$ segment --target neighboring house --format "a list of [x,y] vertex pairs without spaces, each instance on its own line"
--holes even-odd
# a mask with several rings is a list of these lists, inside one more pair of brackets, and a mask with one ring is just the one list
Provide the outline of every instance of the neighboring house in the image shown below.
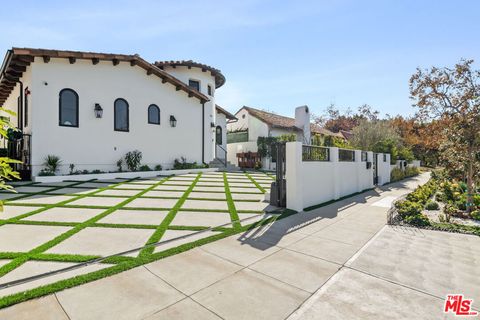
[[[296,141],[301,141],[306,144],[310,144],[312,135],[318,134],[323,137],[330,136],[337,137],[343,139],[343,136],[339,133],[334,133],[317,125],[310,123],[310,114],[307,106],[302,106],[295,109],[295,118],[286,117],[250,107],[244,106],[234,116],[239,120],[233,123],[227,124],[228,134],[228,146],[228,159],[231,163],[238,164],[236,153],[257,152],[257,141],[258,137],[277,137],[286,134],[296,134]],[[262,164],[265,169],[271,167],[266,158],[262,160]]]
[[208,163],[215,159],[215,139],[222,138],[221,145],[225,140],[223,134],[226,130],[226,118],[231,120],[233,116],[215,104],[215,91],[225,83],[225,78],[219,70],[193,61],[169,61],[149,63],[137,55],[130,55],[20,48],[13,48],[7,52],[1,68],[0,83],[0,105],[17,113],[16,119],[12,119],[21,132],[20,139],[9,147],[11,155],[24,161],[25,165],[21,168],[24,175],[38,175],[45,157],[52,154],[61,157],[60,173],[67,173],[70,164],[74,164],[76,169],[111,171],[117,170],[116,162],[129,151],[138,150],[143,153],[142,163],[153,167],[159,164],[166,168],[171,167],[176,158],[185,157],[188,162]]
[[344,138],[344,139],[348,141],[349,140],[352,138],[353,134],[351,131],[340,130],[339,132]]

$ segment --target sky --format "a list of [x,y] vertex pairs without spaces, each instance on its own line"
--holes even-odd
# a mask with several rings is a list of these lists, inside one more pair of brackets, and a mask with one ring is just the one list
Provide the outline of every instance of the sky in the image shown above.
[[293,117],[295,106],[308,105],[313,114],[322,114],[328,105],[333,103],[341,109],[354,108],[367,103],[384,114],[414,115],[415,110],[409,97],[408,80],[418,67],[452,66],[462,58],[475,59],[478,68],[480,59],[479,23],[480,1],[409,0],[357,1],[341,0],[285,1],[279,0],[203,1],[118,1],[23,1],[21,6],[15,1],[0,0],[3,14],[0,20],[0,52],[5,53],[10,47],[25,47],[130,54],[138,53],[147,61],[191,59],[220,69],[226,78],[226,84],[216,91],[216,102],[233,113],[245,105]]

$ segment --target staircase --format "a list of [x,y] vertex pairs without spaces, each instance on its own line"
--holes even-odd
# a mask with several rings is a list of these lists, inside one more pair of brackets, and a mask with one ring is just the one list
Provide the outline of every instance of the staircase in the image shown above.
[[209,163],[209,167],[212,168],[218,168],[222,170],[229,171],[239,171],[240,169],[234,165],[227,161],[225,166],[225,160],[223,159],[215,158]]

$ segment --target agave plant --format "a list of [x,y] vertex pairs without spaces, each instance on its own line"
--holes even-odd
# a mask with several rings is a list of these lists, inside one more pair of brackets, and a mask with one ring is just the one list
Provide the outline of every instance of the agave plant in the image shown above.
[[47,170],[55,174],[61,162],[61,160],[58,156],[52,155],[47,155],[47,157],[45,157],[43,165],[45,166]]

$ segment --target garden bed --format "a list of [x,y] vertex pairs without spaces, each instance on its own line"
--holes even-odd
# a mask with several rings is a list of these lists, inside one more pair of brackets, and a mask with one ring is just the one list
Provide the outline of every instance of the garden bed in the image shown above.
[[89,174],[71,175],[42,176],[37,176],[33,177],[33,181],[36,182],[48,183],[57,182],[67,181],[71,180],[80,181],[93,180],[91,179],[103,180],[119,178],[143,178],[159,176],[179,175],[183,174],[205,172],[211,172],[218,171],[218,168],[201,168],[197,169],[185,169],[173,170],[151,171],[135,171],[125,172]]
[[472,212],[468,213],[466,209],[466,187],[460,183],[450,182],[444,178],[439,178],[438,174],[432,173],[432,178],[425,184],[418,187],[412,192],[399,200],[395,202],[394,206],[390,209],[388,219],[388,224],[414,226],[429,229],[480,235],[480,215],[478,214],[480,209],[480,196],[475,194]]

